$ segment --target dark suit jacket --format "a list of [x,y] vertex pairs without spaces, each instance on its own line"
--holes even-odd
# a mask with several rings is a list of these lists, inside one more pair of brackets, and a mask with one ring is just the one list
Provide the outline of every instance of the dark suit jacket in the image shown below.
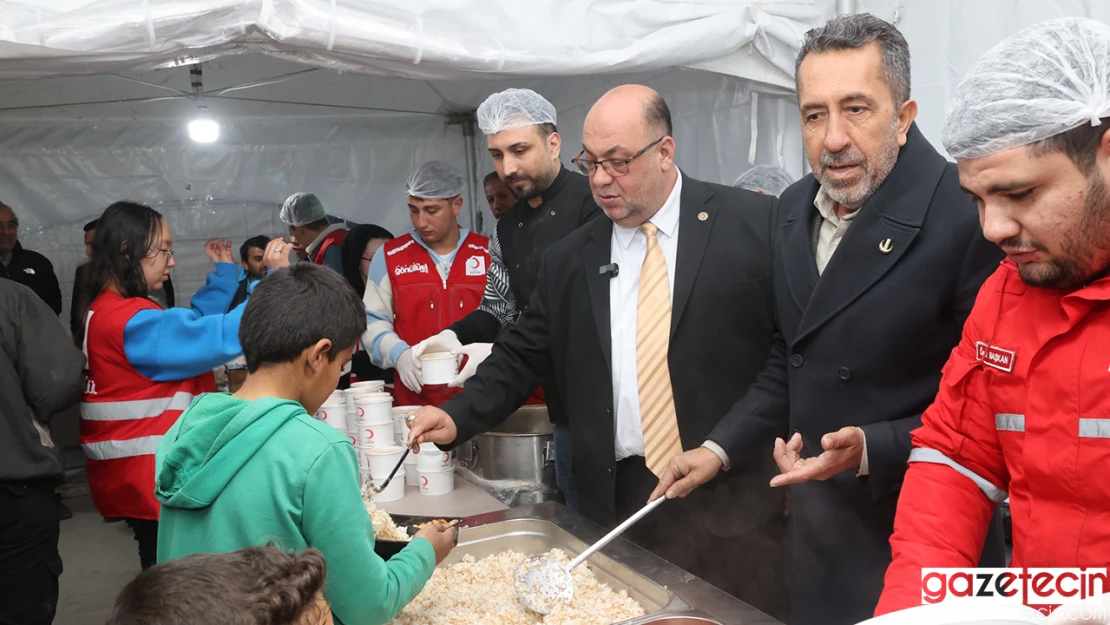
[[974,203],[959,190],[957,166],[944,161],[913,125],[892,172],[861,209],[821,276],[817,274],[812,231],[819,182],[810,174],[781,195],[774,264],[776,307],[781,333],[764,370],[743,399],[709,435],[734,458],[770,453],[763,440],[786,424],[804,437],[803,457],[819,455],[821,436],[847,426],[860,426],[865,433],[870,475],[861,479],[851,470],[824,482],[812,482],[792,488],[791,526],[793,615],[797,623],[854,623],[871,617],[891,558],[889,545],[897,499],[911,447],[909,432],[920,426],[921,415],[937,393],[941,369],[957,343],[980,286],[1001,260],[1001,250],[983,238]]
[[[582,514],[607,527],[616,523],[613,394],[611,378],[610,278],[598,269],[610,262],[612,221],[599,217],[553,244],[545,253],[530,304],[515,326],[504,332],[463,392],[441,407],[451,415],[460,431],[456,445],[493,427],[524,402],[531,390],[530,375],[552,375],[555,387],[566,408],[573,442],[574,477]],[[766,360],[775,330],[772,309],[770,232],[774,208],[774,198],[683,177],[669,359],[670,371],[683,449],[699,447],[714,426],[753,381]],[[736,496],[720,503],[721,531],[741,532],[782,513],[782,495],[766,486],[774,471],[770,455],[771,433],[765,433],[759,457],[736,456],[734,470],[718,480]]]

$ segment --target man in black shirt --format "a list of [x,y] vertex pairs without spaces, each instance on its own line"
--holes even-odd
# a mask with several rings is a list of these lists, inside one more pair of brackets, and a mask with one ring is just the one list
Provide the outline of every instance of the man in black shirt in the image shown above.
[[51,262],[43,255],[33,251],[24,249],[18,241],[19,221],[12,208],[0,202],[0,278],[7,278],[31,288],[39,298],[46,302],[56,315],[60,314],[62,307],[62,299],[59,284]]
[[[478,124],[487,138],[488,147],[498,175],[517,199],[517,203],[500,217],[490,240],[491,263],[488,269],[486,290],[479,308],[443,331],[413,347],[414,359],[428,351],[450,351],[468,356],[468,363],[449,386],[459,387],[474,373],[478,365],[489,355],[492,344],[503,330],[515,323],[520,312],[526,310],[537,279],[541,257],[549,246],[600,214],[592,196],[587,178],[564,168],[560,160],[561,137],[556,130],[556,109],[536,92],[525,89],[510,89],[490,96],[477,110]],[[572,479],[570,438],[563,404],[548,380],[536,380],[545,387],[542,399],[546,401],[555,432],[557,482],[570,509],[577,508]]]

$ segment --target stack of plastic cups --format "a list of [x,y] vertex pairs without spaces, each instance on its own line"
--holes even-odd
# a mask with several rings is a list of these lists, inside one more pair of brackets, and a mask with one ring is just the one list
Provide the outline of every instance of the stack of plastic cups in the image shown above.
[[[373,485],[380,488],[384,484],[390,473],[400,460],[404,452],[404,448],[396,445],[380,446],[369,449],[366,454],[368,467]],[[375,502],[382,503],[392,502],[403,498],[405,490],[404,467],[401,467],[385,489],[374,496]]]
[[[369,451],[374,448],[395,446],[395,428],[391,411],[393,397],[387,393],[376,392],[355,395],[355,423],[357,448],[361,469],[366,471],[370,470]],[[388,470],[385,475],[372,477],[383,479],[388,475]]]
[[384,385],[384,381],[375,380],[352,383],[351,387],[342,391],[346,402],[348,414],[348,437],[357,450],[358,444],[358,430],[355,417],[358,411],[355,402],[355,397],[361,394],[370,394],[382,392]]
[[341,391],[336,391],[331,394],[319,408],[313,417],[324,422],[345,434],[347,433],[349,428],[348,421],[348,413],[346,401]]
[[452,492],[454,488],[454,469],[455,465],[453,453],[440,451],[434,443],[421,443],[417,463],[420,491],[421,495],[442,495]]
[[[413,405],[414,406],[403,406],[393,407],[392,412],[395,424],[396,439],[398,445],[405,446],[408,440],[410,430],[405,420],[408,415],[414,413],[422,407]],[[420,486],[420,479],[417,470],[417,454],[410,453],[406,458],[405,465],[406,484],[412,486]]]

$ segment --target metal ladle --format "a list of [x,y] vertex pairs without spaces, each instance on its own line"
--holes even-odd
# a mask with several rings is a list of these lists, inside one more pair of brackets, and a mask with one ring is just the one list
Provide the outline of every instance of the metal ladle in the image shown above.
[[647,514],[667,500],[666,496],[661,496],[642,508],[601,539],[589,547],[565,566],[553,557],[546,555],[531,555],[516,569],[514,579],[514,588],[520,601],[529,609],[539,614],[545,615],[550,614],[556,603],[568,604],[574,599],[575,587],[571,572],[595,553],[610,543]]
[[[380,493],[388,486],[390,482],[404,463],[407,457],[416,446],[415,443],[412,447],[406,446],[406,449],[400,460],[380,487],[376,486],[372,486],[371,489],[375,493]],[[411,413],[405,416],[405,424],[411,428],[415,420],[415,413]]]

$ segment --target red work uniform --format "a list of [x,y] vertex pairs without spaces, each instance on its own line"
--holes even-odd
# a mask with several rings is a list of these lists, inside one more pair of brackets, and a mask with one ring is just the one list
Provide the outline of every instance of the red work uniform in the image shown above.
[[[85,334],[88,378],[81,413],[80,441],[87,459],[87,472],[93,503],[103,517],[159,520],[159,505],[154,496],[156,448],[160,440],[197,395],[216,390],[214,375],[210,372],[182,380],[157,382],[139,373],[130,362],[124,348],[124,330],[130,320],[141,310],[160,310],[159,306],[148,299],[136,297],[126,298],[107,290],[99,295],[90,307]],[[166,344],[166,349],[196,349],[198,346]]]
[[1086,286],[1069,291],[1033,287],[1022,282],[1015,264],[1007,260],[984,284],[964,329],[963,338],[946,364],[936,402],[923,414],[923,426],[912,433],[913,448],[898,507],[891,547],[893,555],[876,615],[922,604],[921,571],[922,567],[976,567],[994,506],[1009,497],[1013,522],[1013,567],[1106,567],[1110,562],[1110,480],[1105,477],[1110,461],[1110,277],[1103,277]]
[[317,265],[323,265],[328,248],[337,245],[341,247],[348,230],[342,229],[340,230],[335,230],[327,234],[315,251],[311,262]]
[[[489,238],[470,232],[461,243],[449,270],[447,279],[443,280],[429,252],[415,241],[411,233],[389,241],[383,246],[388,274],[392,289],[394,320],[394,331],[401,340],[412,346],[437,333],[477,308],[482,299],[486,283],[486,274],[490,261]],[[397,405],[437,405],[460,391],[445,386],[423,387],[420,394],[413,393],[398,381],[394,385],[394,395]]]

